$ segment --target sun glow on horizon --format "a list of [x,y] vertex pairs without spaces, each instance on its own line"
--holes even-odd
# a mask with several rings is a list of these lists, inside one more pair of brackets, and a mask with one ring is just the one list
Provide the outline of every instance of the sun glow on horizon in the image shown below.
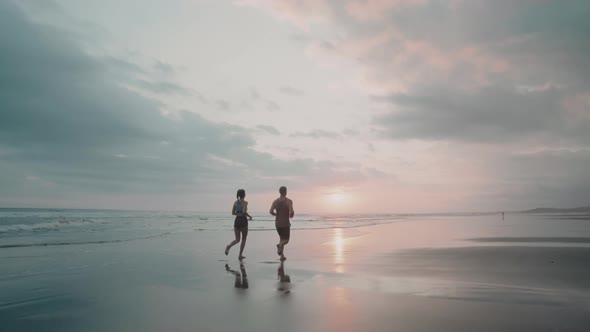
[[338,203],[343,202],[346,198],[346,196],[344,194],[340,193],[332,193],[334,194],[330,194],[329,197],[330,201],[334,203]]
[[326,194],[326,200],[330,205],[339,206],[346,204],[350,199],[350,196],[344,192],[340,191],[336,191]]
[[322,192],[318,193],[320,197],[317,198],[321,199],[317,202],[321,204],[321,210],[326,213],[344,213],[352,211],[356,206],[354,201],[356,197],[353,196],[352,193],[346,191],[341,188],[335,187],[337,188],[330,188]]

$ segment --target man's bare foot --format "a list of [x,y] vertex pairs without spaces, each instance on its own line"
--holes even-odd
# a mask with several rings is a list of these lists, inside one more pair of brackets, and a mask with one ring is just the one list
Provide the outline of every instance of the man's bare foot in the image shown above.
[[287,258],[285,256],[281,256],[280,259],[281,261],[285,261]]
[[245,256],[239,256],[239,259],[240,261],[246,258]]
[[281,245],[279,244],[276,245],[277,249],[277,254],[279,255],[283,254],[282,253]]
[[230,250],[229,246],[226,246],[225,253],[226,257],[229,253],[229,249]]

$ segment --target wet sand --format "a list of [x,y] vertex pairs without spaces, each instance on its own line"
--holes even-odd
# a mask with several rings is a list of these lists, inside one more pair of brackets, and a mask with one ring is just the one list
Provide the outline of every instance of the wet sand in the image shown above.
[[226,257],[222,251],[233,235],[229,232],[198,232],[174,234],[166,237],[119,243],[1,249],[0,254],[0,268],[0,321],[5,331],[327,331],[587,331],[590,326],[590,246],[553,240],[548,247],[529,239],[527,246],[520,246],[511,241],[470,241],[462,239],[493,238],[510,238],[488,230],[485,222],[478,226],[451,219],[358,228],[292,231],[292,241],[286,248],[287,261],[281,265],[276,254],[277,235],[271,231],[250,232],[244,262],[237,261],[237,247]]

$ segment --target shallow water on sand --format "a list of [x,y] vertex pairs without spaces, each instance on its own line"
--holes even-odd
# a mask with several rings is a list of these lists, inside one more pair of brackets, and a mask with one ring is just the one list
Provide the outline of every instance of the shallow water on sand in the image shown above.
[[[497,215],[453,216],[370,216],[359,222],[342,217],[312,221],[295,219],[291,242],[284,250],[289,259],[281,266],[276,255],[276,234],[270,230],[249,232],[244,262],[237,261],[238,247],[234,247],[228,257],[223,254],[224,245],[232,239],[231,222],[225,217],[200,216],[178,217],[140,212],[77,211],[3,212],[13,213],[0,234],[0,325],[7,331],[163,331],[225,331],[229,330],[262,331],[340,330],[413,331],[586,331],[590,325],[590,268],[587,263],[590,256],[590,221],[583,216],[509,215],[503,220]],[[271,229],[272,223],[256,217],[260,222],[259,229]],[[69,223],[55,220],[56,213],[63,216]],[[24,222],[24,212],[36,221]],[[375,226],[362,226],[368,220]]]

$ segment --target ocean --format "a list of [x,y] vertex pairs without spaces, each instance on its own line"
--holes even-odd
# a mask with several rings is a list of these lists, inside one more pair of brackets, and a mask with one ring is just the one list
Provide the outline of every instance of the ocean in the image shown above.
[[394,214],[382,215],[356,214],[297,214],[292,222],[291,242],[286,247],[287,262],[279,263],[275,245],[278,240],[272,216],[253,214],[245,252],[246,260],[238,261],[238,245],[226,257],[224,248],[234,237],[232,216],[226,213],[36,209],[0,209],[0,324],[2,331],[227,331],[232,330],[255,331],[397,330],[410,331],[587,331],[590,324],[590,216],[583,214],[506,214],[504,220],[499,213],[447,214]]
[[[0,248],[67,245],[103,244],[163,237],[181,233],[200,231],[204,232],[229,231],[233,230],[233,217],[226,213],[110,210],[42,209],[0,208]],[[333,229],[338,228],[355,228],[401,222],[444,220],[468,221],[479,218],[495,221],[501,220],[501,213],[442,213],[440,214],[297,214],[292,226],[293,230]],[[567,236],[575,236],[589,231],[585,220],[590,217],[584,214],[531,214],[507,213],[508,220],[503,223],[490,222],[487,226],[486,234],[506,235],[501,232],[510,226],[510,236],[553,236],[558,233]],[[249,231],[274,231],[274,217],[268,214],[255,214],[249,224]],[[568,222],[555,223],[554,220],[563,220]]]
[[[31,209],[5,208],[0,210],[0,248],[39,246],[93,244],[120,242],[162,237],[184,232],[205,231],[233,230],[233,217],[227,213],[172,212],[160,211],[75,210],[65,209]],[[361,227],[408,220],[412,215],[383,214],[379,215],[357,214],[332,214],[328,215],[298,214],[293,225],[293,230]],[[253,214],[254,220],[249,223],[250,231],[274,230],[274,217],[268,214],[262,215]]]

